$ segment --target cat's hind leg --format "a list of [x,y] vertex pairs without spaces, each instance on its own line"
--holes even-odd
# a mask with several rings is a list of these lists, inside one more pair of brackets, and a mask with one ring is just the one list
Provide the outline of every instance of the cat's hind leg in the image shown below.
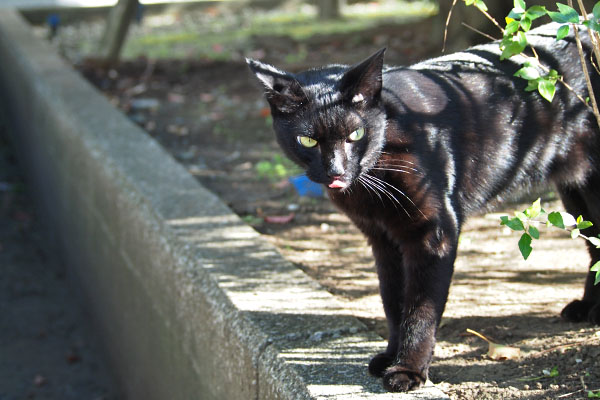
[[[574,216],[582,215],[586,220],[590,220],[594,225],[583,232],[586,236],[592,236],[597,237],[600,233],[600,175],[595,174],[596,179],[590,179],[584,188],[559,188],[560,195],[566,210]],[[600,284],[594,285],[596,273],[588,270],[584,290],[584,294],[581,300],[575,300],[570,303],[562,310],[561,315],[565,320],[572,322],[590,322],[600,326]],[[587,245],[591,260],[590,269],[596,262],[600,261],[600,250],[588,242]]]

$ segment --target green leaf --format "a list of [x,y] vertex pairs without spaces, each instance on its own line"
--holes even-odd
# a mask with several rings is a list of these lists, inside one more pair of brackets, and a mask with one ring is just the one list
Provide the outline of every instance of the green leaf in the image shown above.
[[474,5],[479,9],[483,11],[488,11],[488,7],[486,5],[483,1],[484,0],[475,0]]
[[502,216],[504,217],[501,217],[501,225],[504,225],[515,231],[523,231],[526,229],[525,228],[522,221],[515,217],[516,218],[508,219],[510,218],[506,216]]
[[521,28],[526,32],[530,30],[531,29],[532,21],[530,18],[526,17],[525,17],[521,19],[520,24]]
[[564,226],[562,215],[558,212],[551,212],[548,216],[548,222],[552,225],[559,228],[564,229],[565,229],[565,224]]
[[559,374],[558,369],[555,365],[550,371],[550,372],[549,376],[552,377],[557,377]]
[[[525,33],[519,30],[513,37],[506,37],[501,41],[500,46],[502,50],[502,53],[500,57],[501,60],[508,59],[514,55],[519,54],[525,49],[528,43]],[[519,23],[516,21],[514,21],[509,24],[510,25],[514,22]]]
[[547,13],[547,9],[543,6],[535,5],[526,10],[526,15],[529,19],[534,20],[541,17],[546,15]]
[[580,230],[576,228],[572,230],[571,231],[571,237],[572,239],[576,239],[580,234]]
[[523,222],[526,222],[528,219],[528,217],[525,213],[516,211],[514,213],[517,218]]
[[570,214],[566,212],[560,212],[561,216],[562,216],[563,222],[565,226],[571,226],[575,227],[577,223],[576,224],[576,219]]
[[594,17],[594,19],[599,20],[600,18],[600,1],[594,5],[592,12]]
[[525,91],[529,91],[527,92],[538,90],[539,81],[536,79],[537,80],[532,80],[528,81],[528,84],[526,88],[525,87]]
[[[591,221],[587,221],[583,220],[581,216],[580,216],[577,221],[577,228],[581,230],[589,228],[589,227],[593,226],[593,223]],[[580,219],[581,217],[581,221]]]
[[527,260],[532,251],[532,249],[531,244],[532,240],[531,236],[527,233],[524,233],[521,237],[518,243],[519,249],[524,259]]
[[550,102],[552,102],[553,98],[554,97],[556,88],[555,83],[549,80],[545,79],[540,79],[538,83],[538,90],[541,96],[545,99]]
[[594,285],[598,285],[600,282],[600,261],[597,261],[590,269],[590,271],[595,272],[596,272],[595,280]]
[[579,23],[579,15],[577,11],[571,7],[567,5],[560,3],[556,3],[557,6],[561,14],[566,15],[564,16],[568,16],[572,19],[568,22],[576,23]]
[[547,13],[554,22],[563,23],[579,23],[579,15],[576,10],[566,5],[557,2],[558,9],[559,7],[559,12],[548,11]]
[[593,391],[588,391],[587,396],[589,398],[600,398],[600,390],[599,390],[595,392]]
[[541,204],[541,198],[538,198],[537,200],[533,202],[531,206],[525,211],[525,213],[528,217],[532,219],[538,217],[542,211]]
[[517,20],[514,20],[512,21],[506,25],[505,30],[505,36],[508,36],[513,34],[517,32],[519,28],[520,24],[521,23]]
[[517,12],[521,13],[525,12],[526,8],[526,4],[524,0],[514,0],[514,10]]
[[540,73],[536,68],[530,67],[523,67],[517,71],[514,75],[514,76],[522,78],[529,81],[538,79],[540,77]]
[[528,232],[531,236],[531,237],[535,239],[539,239],[540,236],[539,231],[536,227],[532,226],[530,226]]
[[589,237],[588,239],[592,245],[597,246],[595,247],[600,248],[600,238],[594,237]]
[[[523,14],[523,12],[518,12],[514,10],[516,9],[512,9],[508,15],[505,20],[507,19],[514,20],[520,20]],[[508,24],[508,21],[507,22]]]
[[570,26],[568,25],[563,25],[557,30],[556,39],[557,40],[561,40],[565,38],[569,34],[570,30]]
[[526,36],[525,32],[518,31],[516,35],[519,45],[523,46],[523,50],[528,44],[527,36]]

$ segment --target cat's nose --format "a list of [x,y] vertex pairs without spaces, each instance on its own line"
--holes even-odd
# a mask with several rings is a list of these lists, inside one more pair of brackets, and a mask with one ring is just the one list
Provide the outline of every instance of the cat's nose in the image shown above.
[[332,162],[327,171],[328,178],[329,177],[333,179],[337,179],[343,176],[345,172],[345,171],[342,165],[339,165],[342,163]]
[[337,170],[333,171],[329,171],[327,175],[330,178],[333,180],[338,180],[342,178],[344,174],[344,171],[342,170]]

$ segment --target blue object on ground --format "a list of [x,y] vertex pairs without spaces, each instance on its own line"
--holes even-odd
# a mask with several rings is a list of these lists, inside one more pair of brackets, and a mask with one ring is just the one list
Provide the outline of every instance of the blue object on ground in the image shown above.
[[310,180],[305,174],[293,177],[290,177],[289,180],[293,185],[300,196],[315,197],[323,197],[324,194],[322,185],[314,182]]

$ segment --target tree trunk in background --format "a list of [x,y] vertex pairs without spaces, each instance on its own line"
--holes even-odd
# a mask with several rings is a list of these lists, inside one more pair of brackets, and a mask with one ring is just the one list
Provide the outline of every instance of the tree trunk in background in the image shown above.
[[138,5],[138,0],[119,0],[117,4],[112,8],[109,14],[107,23],[103,37],[101,41],[98,56],[100,60],[109,65],[118,62],[121,49],[126,37],[130,23],[135,15]]
[[340,0],[317,0],[317,4],[319,11],[319,18],[323,20],[332,19],[337,19],[341,17],[341,11]]

